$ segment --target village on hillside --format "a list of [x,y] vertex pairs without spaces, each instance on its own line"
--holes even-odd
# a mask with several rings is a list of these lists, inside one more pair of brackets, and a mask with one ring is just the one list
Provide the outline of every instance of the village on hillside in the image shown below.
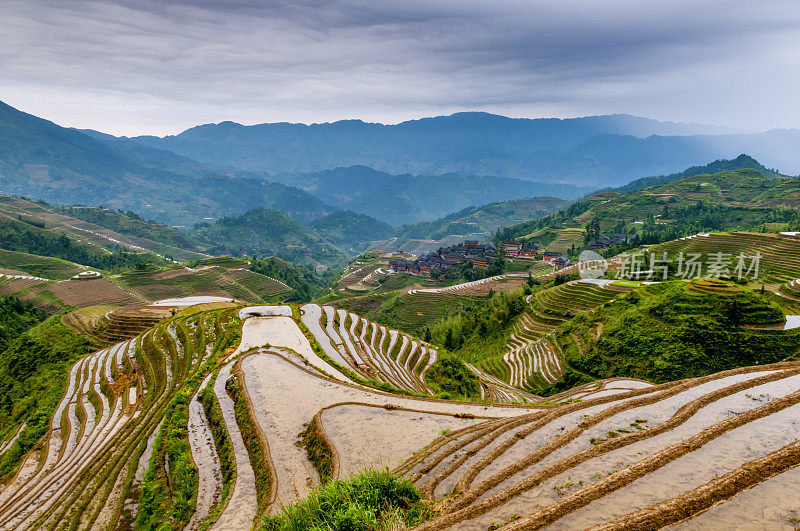
[[482,243],[476,240],[466,240],[462,243],[423,255],[413,260],[397,259],[390,261],[389,268],[391,272],[427,276],[438,273],[442,274],[462,264],[469,263],[478,268],[487,268],[499,257],[533,260],[540,260],[551,264],[558,270],[565,268],[569,265],[569,258],[561,253],[548,251],[540,252],[540,244],[524,244],[514,241],[503,243],[502,249],[498,251],[493,243]]

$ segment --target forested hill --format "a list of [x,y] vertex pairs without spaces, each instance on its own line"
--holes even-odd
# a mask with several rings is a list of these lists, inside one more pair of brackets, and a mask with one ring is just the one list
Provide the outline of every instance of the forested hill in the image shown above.
[[561,209],[569,205],[570,201],[553,197],[534,197],[530,198],[491,203],[480,206],[471,206],[437,220],[421,222],[400,227],[395,235],[399,238],[424,239],[442,239],[452,235],[462,235],[482,239],[488,238],[498,229],[541,217]]
[[312,230],[302,225],[280,211],[258,208],[234,217],[226,217],[213,224],[200,224],[190,231],[191,235],[207,246],[207,252],[214,255],[230,254],[238,256],[276,256],[296,264],[311,266],[320,264],[328,266],[343,266],[347,261],[347,257],[333,244]]
[[312,222],[309,226],[321,236],[339,247],[345,252],[354,254],[366,247],[364,244],[371,241],[380,240],[390,237],[394,232],[394,228],[389,225],[369,216],[346,210],[335,212]]
[[770,170],[749,155],[743,154],[732,160],[720,159],[703,166],[694,166],[685,170],[682,172],[665,175],[641,178],[633,181],[625,185],[613,189],[614,192],[625,193],[635,191],[654,186],[657,186],[701,174],[712,174],[726,171],[750,168],[757,170],[766,177],[788,177],[787,175],[783,175],[774,170]]
[[[660,185],[624,193],[614,190],[600,192],[546,217],[502,229],[495,235],[498,241],[517,239],[543,240],[566,230],[582,231],[594,220],[597,234],[624,233],[631,235],[649,234],[646,241],[637,239],[634,243],[656,243],[704,230],[760,230],[773,223],[787,227],[798,221],[800,178],[776,176],[775,172],[744,168],[712,174],[701,173]],[[745,159],[741,157],[732,161],[716,161],[711,167],[723,167],[730,162],[734,168]]]

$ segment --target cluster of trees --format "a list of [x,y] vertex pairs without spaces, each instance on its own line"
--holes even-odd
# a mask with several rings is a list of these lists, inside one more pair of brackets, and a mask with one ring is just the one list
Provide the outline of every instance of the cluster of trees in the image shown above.
[[507,291],[490,294],[483,305],[465,309],[460,312],[437,321],[432,326],[425,329],[424,334],[425,339],[443,347],[452,352],[456,352],[462,349],[469,343],[483,343],[499,337],[504,337],[509,326],[518,315],[523,312],[526,307],[525,296],[526,290]]
[[443,353],[426,373],[426,381],[435,392],[439,398],[468,400],[480,398],[479,382],[477,376],[466,366],[464,362],[452,355]]
[[443,273],[436,269],[431,273],[431,277],[436,280],[442,279],[454,281],[462,280],[471,281],[478,280],[502,274],[505,270],[506,264],[504,260],[501,256],[496,256],[487,268],[478,267],[474,267],[471,262],[464,262]]
[[284,283],[293,289],[292,299],[301,302],[306,302],[324,294],[327,286],[333,278],[333,273],[318,274],[309,269],[293,265],[279,258],[273,257],[258,259],[254,257],[250,261],[250,271],[271,277]]
[[31,228],[22,222],[9,220],[0,224],[0,248],[8,250],[58,258],[88,266],[106,270],[120,270],[153,263],[155,255],[125,252],[121,247],[115,252],[104,253],[91,250],[88,246],[75,242],[65,235],[40,230],[35,228]]
[[28,329],[46,318],[46,314],[28,302],[24,302],[13,296],[5,296],[0,299],[0,351],[5,350],[8,346],[10,342]]

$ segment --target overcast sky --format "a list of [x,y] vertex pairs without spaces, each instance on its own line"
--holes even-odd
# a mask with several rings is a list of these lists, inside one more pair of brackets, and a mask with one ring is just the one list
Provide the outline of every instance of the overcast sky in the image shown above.
[[0,26],[0,101],[67,126],[96,129],[118,135],[172,134],[197,124],[230,120],[247,124],[282,121],[311,123],[353,118],[387,123],[466,110],[481,110],[519,117],[569,117],[595,114],[626,113],[666,120],[717,124],[752,130],[800,126],[800,8],[797,1],[611,0],[422,0],[270,1],[30,0],[2,0]]

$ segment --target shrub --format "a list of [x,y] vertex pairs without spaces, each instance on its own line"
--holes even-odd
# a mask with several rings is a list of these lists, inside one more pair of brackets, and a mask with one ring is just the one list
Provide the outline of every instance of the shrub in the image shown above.
[[422,502],[422,497],[418,490],[408,481],[399,479],[387,471],[368,470],[347,480],[337,480],[314,491],[305,499],[286,508],[282,514],[265,518],[261,529],[272,531],[304,531],[310,529],[350,530],[386,530],[417,525],[426,519],[430,512]]
[[424,375],[428,384],[440,398],[451,399],[449,398],[462,399],[479,398],[480,394],[478,378],[461,360],[449,354],[443,353]]

